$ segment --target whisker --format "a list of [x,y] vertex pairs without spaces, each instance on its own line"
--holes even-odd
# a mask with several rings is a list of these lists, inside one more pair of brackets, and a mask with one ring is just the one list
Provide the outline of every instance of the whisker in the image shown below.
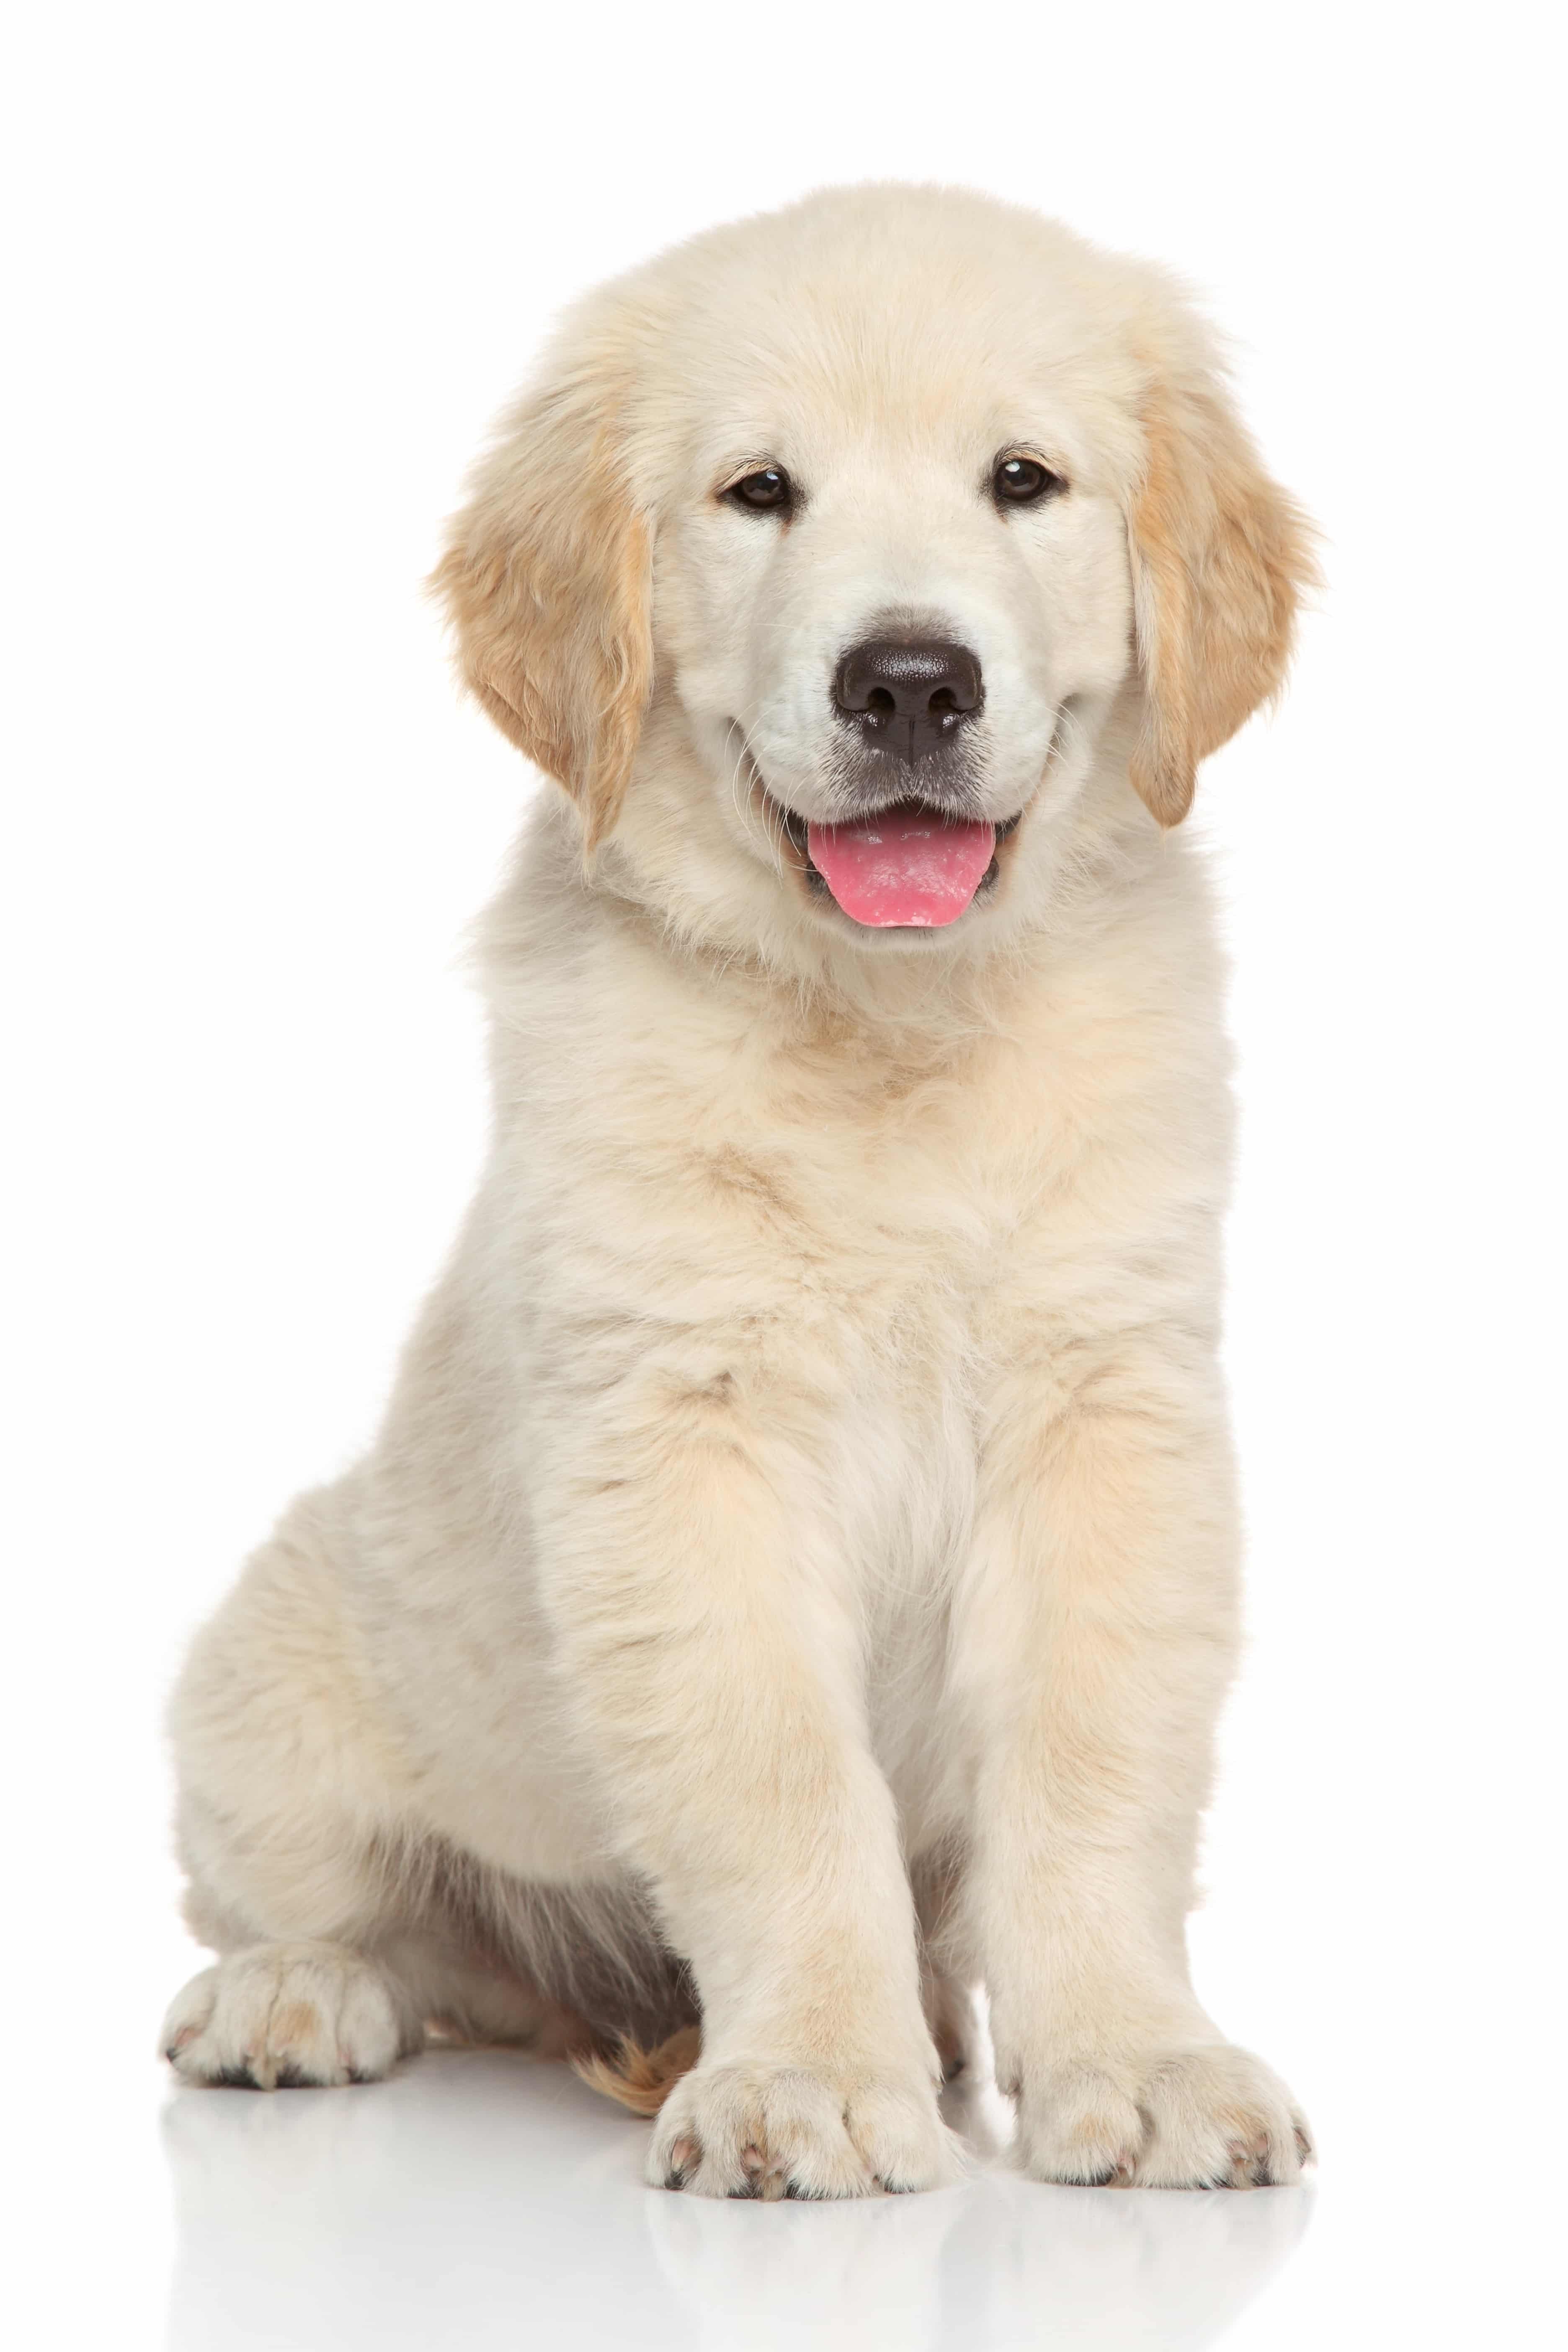
[[807,871],[807,860],[800,852],[789,824],[787,814],[761,784],[744,734],[738,721],[731,720],[728,732],[741,734],[741,750],[730,783],[731,800],[741,820],[749,831],[753,831],[752,818],[755,805],[749,792],[743,806],[739,793],[741,771],[749,764],[760,789],[760,812],[770,859],[782,878],[786,866],[800,874]]
[[[743,730],[737,720],[730,720],[726,737],[739,736],[740,747],[731,773],[729,788],[731,800],[742,828],[755,838],[754,808],[752,795],[748,790],[743,802],[739,789],[742,772],[750,757]],[[763,845],[769,856],[783,876],[778,863],[778,854],[767,820],[767,803],[764,798],[763,812]]]

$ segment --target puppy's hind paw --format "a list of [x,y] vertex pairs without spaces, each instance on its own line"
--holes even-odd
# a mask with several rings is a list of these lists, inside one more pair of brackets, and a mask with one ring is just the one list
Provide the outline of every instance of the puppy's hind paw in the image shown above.
[[332,2085],[377,2080],[389,2073],[400,2056],[420,2046],[423,2032],[389,1978],[374,1963],[339,1946],[324,1943],[264,1945],[226,1958],[192,1979],[170,2007],[159,2045],[183,2082],[259,2089]]

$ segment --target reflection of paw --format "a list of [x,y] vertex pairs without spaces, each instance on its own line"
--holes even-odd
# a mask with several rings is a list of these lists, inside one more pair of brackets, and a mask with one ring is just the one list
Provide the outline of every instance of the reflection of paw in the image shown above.
[[1167,2188],[1251,2187],[1294,2182],[1312,2150],[1307,2126],[1284,2085],[1251,2054],[1224,2043],[1187,2051],[1057,2065],[1026,2080],[1019,2100],[1017,2153],[1024,2168],[1035,2179],[1058,2182]]
[[372,2081],[384,2076],[421,2039],[411,2020],[401,2014],[393,1987],[379,1968],[342,1948],[324,1943],[265,1945],[234,1956],[195,1977],[175,2000],[164,2021],[160,2045],[183,2081],[265,2089]]
[[835,2199],[930,2188],[954,2177],[957,2166],[931,2088],[917,2077],[908,2083],[885,2076],[853,2075],[837,2082],[803,2068],[758,2065],[698,2066],[677,2084],[658,2114],[646,2172],[650,2183],[712,2197]]

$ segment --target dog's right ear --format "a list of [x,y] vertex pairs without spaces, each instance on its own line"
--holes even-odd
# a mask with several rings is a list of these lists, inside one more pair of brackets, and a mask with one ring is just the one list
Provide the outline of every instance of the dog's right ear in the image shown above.
[[462,679],[510,740],[565,788],[578,806],[589,851],[612,830],[623,799],[651,686],[650,533],[626,481],[602,392],[581,380],[535,390],[505,421],[499,440],[474,477],[468,503],[454,520],[448,547],[431,581],[455,629]]

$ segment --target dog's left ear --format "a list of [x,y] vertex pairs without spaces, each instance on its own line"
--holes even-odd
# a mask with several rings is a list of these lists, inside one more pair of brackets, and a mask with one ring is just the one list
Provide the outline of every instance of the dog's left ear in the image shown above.
[[1157,382],[1144,403],[1144,467],[1128,514],[1137,648],[1144,691],[1143,721],[1131,764],[1131,781],[1155,818],[1165,828],[1178,824],[1191,805],[1198,762],[1224,743],[1281,684],[1290,650],[1300,593],[1316,581],[1310,525],[1264,469],[1250,438],[1212,379]]
[[447,551],[431,579],[455,628],[463,680],[509,739],[564,787],[578,807],[588,852],[613,829],[629,776],[653,675],[650,611],[651,535],[627,485],[606,400],[581,375],[542,383],[507,418],[496,447],[475,476],[468,504],[454,520]]

